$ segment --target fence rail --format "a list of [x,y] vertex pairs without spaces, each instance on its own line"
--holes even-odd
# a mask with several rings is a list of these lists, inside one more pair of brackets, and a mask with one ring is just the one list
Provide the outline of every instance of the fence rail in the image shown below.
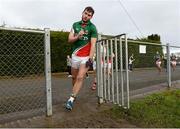
[[25,32],[36,33],[40,33],[44,34],[46,32],[43,30],[32,30],[26,29],[14,28],[4,27],[0,27],[0,30],[15,31],[18,32]]

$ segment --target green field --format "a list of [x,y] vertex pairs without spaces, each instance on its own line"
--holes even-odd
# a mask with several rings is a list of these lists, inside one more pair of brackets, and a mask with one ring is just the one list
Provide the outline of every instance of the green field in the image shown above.
[[167,90],[167,91],[160,93],[153,94],[149,96],[146,97],[146,98],[134,101],[130,104],[130,109],[128,110],[123,109],[117,106],[112,109],[109,111],[108,111],[112,116],[113,117],[117,119],[125,119],[138,127],[150,127],[155,128],[159,127],[164,128],[179,128],[180,126],[180,90]]

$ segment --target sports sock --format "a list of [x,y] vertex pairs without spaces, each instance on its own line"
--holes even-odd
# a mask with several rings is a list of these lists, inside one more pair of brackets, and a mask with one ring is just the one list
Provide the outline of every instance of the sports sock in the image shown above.
[[70,94],[72,95],[70,96],[69,101],[73,102],[75,100],[76,96],[74,94]]
[[70,95],[69,101],[73,102],[75,98],[71,96]]

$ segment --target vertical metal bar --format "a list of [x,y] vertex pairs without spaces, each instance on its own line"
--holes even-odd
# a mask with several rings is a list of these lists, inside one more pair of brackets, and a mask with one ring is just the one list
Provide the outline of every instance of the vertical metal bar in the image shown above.
[[106,69],[107,65],[106,60],[106,56],[105,58],[107,50],[105,49],[106,47],[105,48],[106,41],[107,40],[103,41],[103,45],[102,43],[103,49],[103,92],[104,90],[103,94],[105,96],[103,96],[105,100],[106,98]]
[[124,106],[124,85],[123,72],[123,60],[122,55],[123,57],[122,52],[122,37],[119,38],[120,44],[120,75],[121,89],[121,105]]
[[[98,103],[101,104],[103,103],[103,83],[102,68],[102,56],[101,45],[101,41],[97,43],[97,49],[96,54],[97,52],[96,57],[97,57],[96,64],[96,69],[97,75],[96,73],[97,79],[98,93]],[[101,40],[101,35],[99,34],[98,36],[98,40]]]
[[102,86],[101,79],[102,81],[102,76],[101,71],[102,73],[101,69],[101,65],[100,61],[101,63],[101,58],[100,45],[101,45],[100,42],[97,42],[97,46],[96,57],[96,72],[97,82],[98,96],[98,103],[101,103],[100,99],[102,99]]
[[168,87],[171,87],[171,71],[170,58],[170,47],[168,43],[166,47],[167,51],[167,77]]
[[99,42],[97,42],[96,45],[96,74],[95,72],[96,76],[95,74],[97,81],[97,96],[100,97],[100,87],[99,89],[100,85],[100,72],[99,61],[100,63],[99,58]]
[[118,60],[117,56],[118,58],[117,49],[117,38],[115,38],[115,70],[116,76],[115,74],[116,78],[116,99],[118,105],[119,103],[119,90],[118,77]]
[[[109,49],[109,40],[107,40],[107,48],[106,46],[107,52],[107,69],[108,71],[106,72],[109,72],[109,69],[110,65],[109,67],[110,63],[110,57],[109,52],[110,54]],[[111,75],[107,74],[107,98],[110,102],[110,76]]]
[[104,45],[105,53],[104,52],[105,57],[105,66],[106,64],[105,69],[105,75],[104,73],[105,77],[104,75],[105,80],[104,87],[105,94],[105,98],[107,101],[107,79],[108,71],[107,73],[108,69],[108,61],[107,56],[108,52],[107,54],[108,49],[107,51],[107,46],[108,40],[105,40],[105,45],[104,43],[105,47]]
[[[96,72],[97,86],[97,96],[100,97],[100,80],[101,74],[99,73],[101,73],[100,69],[101,71],[101,66],[100,53],[101,53],[100,50],[100,43],[101,42],[97,41],[96,46]],[[102,35],[98,34],[98,40],[101,40],[101,36]]]
[[98,44],[99,48],[98,46],[99,51],[98,49],[99,53],[99,57],[98,60],[100,61],[96,62],[98,66],[97,70],[99,71],[99,86],[98,84],[99,90],[99,102],[100,104],[104,102],[103,95],[104,97],[103,88],[103,72],[102,65],[103,67],[102,61],[103,57],[102,59],[102,52],[101,48],[102,46],[100,41]]
[[47,108],[46,106],[47,110],[47,116],[51,116],[52,114],[52,96],[51,81],[51,66],[50,51],[50,30],[46,28],[45,31],[45,70],[46,86],[46,94]]
[[[111,66],[112,64],[111,69],[111,79],[112,77],[111,81],[112,95],[112,102],[116,101],[115,100],[114,93],[114,75],[113,64],[114,66],[113,62],[114,62],[112,57],[112,61]],[[113,53],[113,42],[111,38],[110,42],[111,40],[110,44],[111,52],[111,56]]]
[[127,107],[129,110],[129,78],[128,65],[128,45],[127,40],[127,36],[125,33],[125,48],[126,62],[126,80],[127,92],[126,90],[127,94],[126,92],[127,96]]

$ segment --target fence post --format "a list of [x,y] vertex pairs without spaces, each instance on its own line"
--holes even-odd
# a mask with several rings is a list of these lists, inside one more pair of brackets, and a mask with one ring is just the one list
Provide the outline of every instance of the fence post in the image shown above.
[[45,30],[45,74],[46,82],[45,80],[46,84],[46,106],[47,116],[51,116],[52,114],[52,96],[51,81],[51,66],[50,51],[50,30],[47,28],[43,29]]
[[121,105],[124,106],[124,79],[123,75],[124,77],[123,68],[123,54],[122,49],[123,51],[122,46],[122,38],[120,35],[119,39],[120,45],[119,51],[120,49],[120,55],[119,53],[120,57],[120,78],[121,92]]
[[[98,42],[96,45],[96,60],[97,58],[96,63],[96,76],[97,80],[98,94],[98,103],[100,104],[104,102],[103,99],[103,91],[102,76],[101,61],[102,56],[101,53],[101,42]],[[102,35],[98,34],[98,40],[101,40],[101,36]]]
[[125,34],[125,52],[126,60],[125,58],[126,66],[125,64],[126,72],[126,84],[127,90],[126,88],[127,92],[126,90],[127,100],[127,106],[128,110],[130,106],[129,105],[129,76],[128,63],[128,45],[127,38],[127,34]]
[[171,71],[170,58],[170,49],[169,42],[166,46],[167,54],[167,77],[168,87],[171,87]]

